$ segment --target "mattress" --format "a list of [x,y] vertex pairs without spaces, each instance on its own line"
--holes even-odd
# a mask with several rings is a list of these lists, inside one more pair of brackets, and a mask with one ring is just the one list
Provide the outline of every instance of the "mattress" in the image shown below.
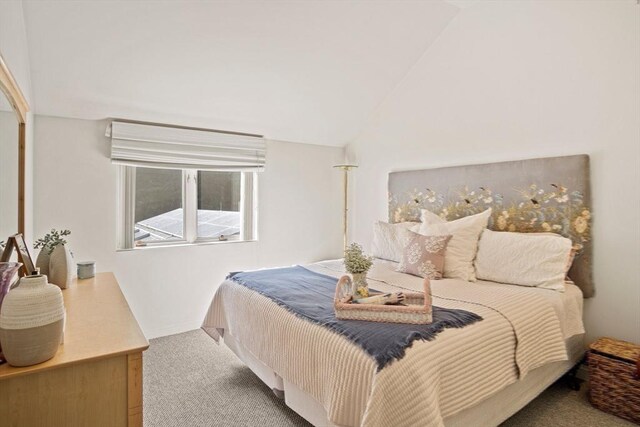
[[[483,317],[483,321],[461,329],[444,330],[433,342],[415,342],[402,359],[377,372],[374,361],[348,340],[324,328],[296,317],[267,298],[227,280],[218,289],[202,328],[215,338],[225,335],[225,341],[272,388],[285,390],[285,398],[295,410],[294,396],[306,396],[319,404],[325,415],[324,422],[342,426],[423,425],[439,426],[511,385],[524,380],[541,366],[571,360],[564,341],[584,332],[582,324],[582,299],[578,288],[569,286],[565,293],[486,282],[471,283],[447,279],[432,282],[434,305],[472,311]],[[382,291],[402,289],[420,291],[422,279],[396,272],[394,263],[377,261],[369,274],[370,287]],[[341,261],[335,260],[305,266],[313,271],[338,277],[343,274]],[[286,396],[286,388],[296,391]]]

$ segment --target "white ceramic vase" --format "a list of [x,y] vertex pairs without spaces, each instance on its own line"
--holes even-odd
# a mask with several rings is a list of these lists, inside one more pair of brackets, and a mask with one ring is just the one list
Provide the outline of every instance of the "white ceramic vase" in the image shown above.
[[56,245],[51,255],[49,265],[49,281],[62,289],[69,287],[74,276],[76,269],[72,254],[66,245]]
[[53,357],[62,341],[65,316],[64,302],[60,288],[48,283],[47,276],[40,275],[22,277],[18,285],[7,294],[3,302],[0,312],[0,340],[5,359],[11,366],[27,366],[43,362]]
[[36,266],[39,270],[39,274],[44,275],[49,275],[49,271],[50,255],[48,247],[43,247],[40,251],[36,259]]

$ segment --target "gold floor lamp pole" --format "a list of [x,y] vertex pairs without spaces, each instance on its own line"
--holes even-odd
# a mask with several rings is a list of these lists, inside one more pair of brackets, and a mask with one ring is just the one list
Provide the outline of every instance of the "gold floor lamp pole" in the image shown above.
[[343,228],[344,250],[346,251],[348,243],[348,174],[350,170],[358,167],[357,165],[349,164],[343,164],[339,165],[336,165],[333,167],[343,170],[344,178],[343,182],[344,186],[344,198],[343,221]]

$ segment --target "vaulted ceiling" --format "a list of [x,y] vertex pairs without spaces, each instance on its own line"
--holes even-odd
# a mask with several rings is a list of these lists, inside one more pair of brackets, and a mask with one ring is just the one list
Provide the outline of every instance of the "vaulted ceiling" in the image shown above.
[[88,119],[115,117],[256,133],[280,140],[329,145],[342,145],[355,138],[377,107],[402,79],[458,12],[460,4],[442,1],[116,1],[57,1],[23,0],[27,33],[35,114]]

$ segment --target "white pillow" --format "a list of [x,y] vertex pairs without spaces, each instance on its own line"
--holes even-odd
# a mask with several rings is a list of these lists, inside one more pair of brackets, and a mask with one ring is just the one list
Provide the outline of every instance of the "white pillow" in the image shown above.
[[448,222],[427,210],[423,210],[421,216],[424,221],[419,228],[419,233],[425,235],[431,236],[436,235],[453,235],[448,244],[445,255],[444,278],[457,278],[469,281],[476,281],[474,264],[473,263],[476,256],[478,245],[478,240],[482,232],[486,227],[491,214],[491,207],[485,211],[480,213]]
[[371,252],[374,257],[393,261],[398,263],[402,257],[403,252],[408,236],[406,233],[402,233],[403,230],[407,230],[419,224],[414,222],[405,222],[393,224],[381,221],[377,221],[374,225],[372,248]]
[[530,233],[499,232],[485,230],[480,238],[478,251],[475,263],[477,278],[496,282],[545,288],[564,292],[564,284],[567,267],[571,255],[572,247],[571,240],[558,235]]
[[426,209],[422,209],[421,212],[421,222],[424,224],[439,224],[446,223],[447,221],[438,215]]

